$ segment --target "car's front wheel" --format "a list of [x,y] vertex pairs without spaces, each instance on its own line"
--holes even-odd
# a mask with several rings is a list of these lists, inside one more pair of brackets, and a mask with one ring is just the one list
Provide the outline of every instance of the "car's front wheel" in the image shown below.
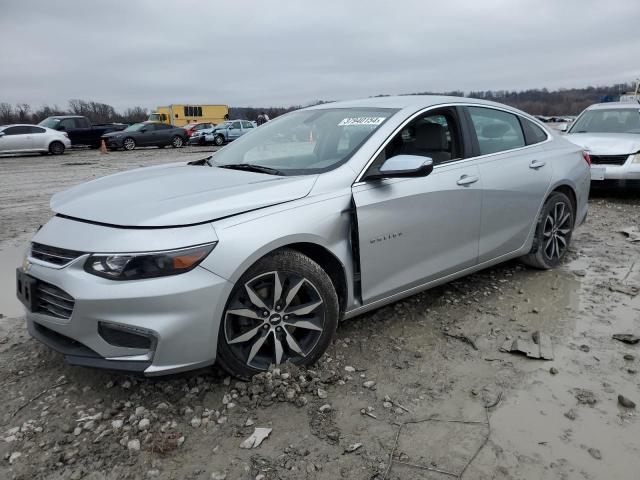
[[297,251],[284,249],[261,259],[244,274],[236,284],[227,303],[220,326],[218,338],[217,363],[234,376],[249,377],[258,372],[267,370],[270,365],[290,362],[299,365],[310,365],[317,361],[328,347],[337,327],[339,312],[338,298],[333,283],[325,271],[313,260]]
[[63,154],[65,150],[65,145],[61,142],[57,141],[53,141],[49,146],[49,152],[53,155],[59,155]]
[[136,143],[134,139],[130,137],[128,137],[124,139],[123,144],[123,148],[128,151],[134,150],[136,146]]
[[214,144],[217,146],[222,146],[224,143],[224,137],[221,135],[219,134],[214,137]]
[[564,193],[554,192],[546,201],[541,211],[537,222],[534,240],[531,252],[521,259],[525,264],[539,269],[550,269],[560,264],[567,252],[571,239],[575,221],[575,215],[573,206],[570,200]]
[[183,146],[184,143],[183,138],[177,135],[173,137],[171,143],[172,147],[177,148],[179,148]]

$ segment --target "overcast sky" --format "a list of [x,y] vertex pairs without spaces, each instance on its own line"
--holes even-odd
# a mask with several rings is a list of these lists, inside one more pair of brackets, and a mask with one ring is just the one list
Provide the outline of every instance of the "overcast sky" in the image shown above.
[[65,106],[71,97],[110,103],[118,109],[138,105],[150,108],[171,103],[223,103],[235,106],[271,106],[309,103],[317,99],[344,99],[421,91],[553,88],[629,82],[640,76],[640,0],[443,0],[268,0],[126,0],[88,1],[17,0],[0,2],[0,101]]

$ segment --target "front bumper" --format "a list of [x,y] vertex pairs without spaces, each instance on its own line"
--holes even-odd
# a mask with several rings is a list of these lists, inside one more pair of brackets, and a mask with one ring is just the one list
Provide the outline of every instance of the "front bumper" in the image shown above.
[[[65,355],[67,361],[72,364],[144,373],[146,375],[158,375],[183,371],[210,365],[215,361],[218,330],[224,307],[233,285],[228,281],[199,266],[186,273],[164,277],[127,281],[116,281],[103,278],[84,272],[84,265],[89,254],[83,254],[63,267],[55,266],[29,256],[22,273],[35,280],[35,285],[44,285],[52,292],[67,299],[62,305],[73,309],[62,318],[34,305],[28,305],[26,314],[28,329],[33,337]],[[108,237],[108,231],[115,236],[110,243],[116,246],[121,235],[132,242],[129,230],[86,225],[81,225],[86,237],[93,238],[95,228],[103,232],[102,239]],[[74,222],[55,218],[33,237],[35,241],[52,244],[53,230],[49,224],[58,224],[54,232],[60,232],[61,222],[71,229]],[[188,226],[173,234],[197,236],[198,231]],[[159,230],[135,233],[144,236],[163,237]],[[130,338],[148,339],[145,345],[128,342]],[[133,241],[131,251],[141,251],[137,241]],[[96,249],[103,251],[100,240],[95,238]],[[79,243],[68,247],[86,251]],[[112,334],[114,330],[124,331],[125,335]],[[151,237],[145,243],[153,245]],[[48,298],[57,303],[56,296]],[[165,235],[164,242],[172,236]]]
[[633,163],[634,154],[629,156],[623,165],[593,164],[592,167],[592,179],[595,183],[599,180],[640,180],[640,163]]
[[108,148],[122,148],[123,144],[123,138],[115,137],[104,137],[101,139],[105,140],[105,143]]

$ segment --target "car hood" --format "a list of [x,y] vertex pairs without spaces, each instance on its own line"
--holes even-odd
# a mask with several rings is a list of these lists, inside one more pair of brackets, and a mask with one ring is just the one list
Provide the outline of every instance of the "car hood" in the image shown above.
[[138,133],[136,132],[124,132],[124,130],[119,130],[121,131],[116,131],[108,132],[103,134],[102,137],[116,137],[128,134],[129,133]]
[[206,222],[261,208],[302,198],[310,192],[317,176],[303,176],[287,177],[181,163],[139,169],[112,175],[82,184],[55,195],[51,201],[51,208],[56,213],[79,219],[125,227],[158,227],[181,226]]
[[614,155],[631,154],[640,151],[640,134],[616,133],[577,133],[573,134],[568,134],[563,137],[595,155]]

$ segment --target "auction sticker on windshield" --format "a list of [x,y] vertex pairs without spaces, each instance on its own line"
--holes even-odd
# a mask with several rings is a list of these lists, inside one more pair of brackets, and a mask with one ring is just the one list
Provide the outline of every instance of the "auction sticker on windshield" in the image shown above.
[[379,125],[383,123],[386,117],[354,117],[350,118],[346,118],[341,121],[338,126],[365,125]]

